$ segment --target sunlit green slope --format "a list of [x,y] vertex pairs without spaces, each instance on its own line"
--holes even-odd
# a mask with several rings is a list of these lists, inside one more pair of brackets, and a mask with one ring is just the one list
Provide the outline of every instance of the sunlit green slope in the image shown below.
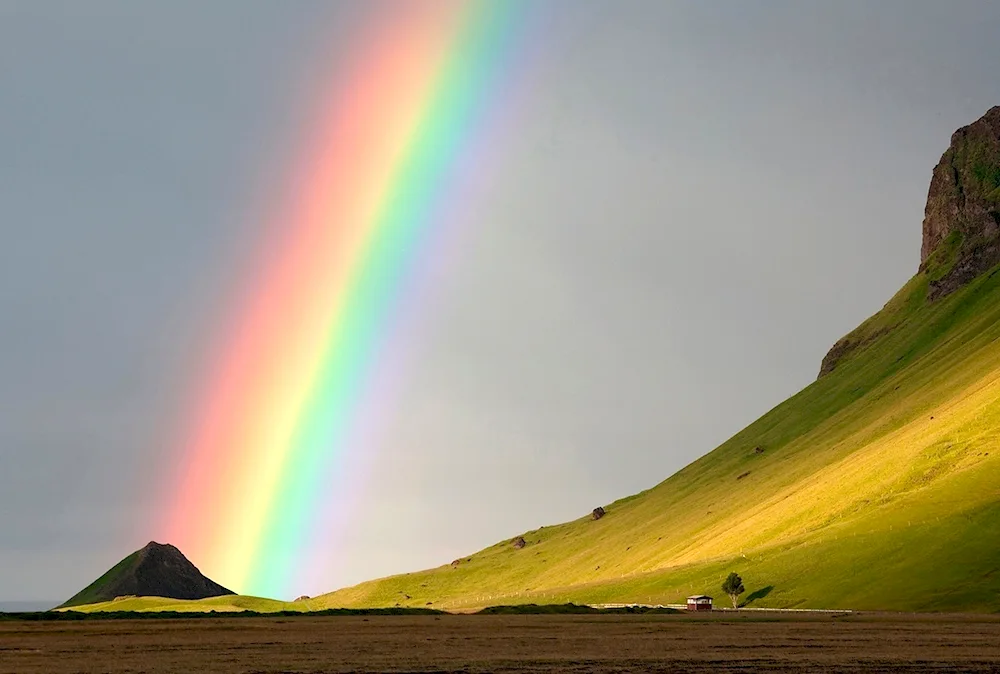
[[832,371],[721,446],[650,490],[611,504],[602,520],[583,519],[522,534],[528,545],[516,550],[509,540],[440,568],[369,582],[318,598],[322,606],[405,606],[464,607],[516,602],[675,602],[692,593],[719,594],[720,581],[731,569],[743,574],[751,606],[942,610],[1000,610],[1000,276],[995,269],[944,299],[927,302],[928,284],[950,272],[963,239],[958,233],[944,241],[918,274],[880,312],[848,337],[852,344]]
[[282,611],[301,611],[318,610],[319,606],[313,606],[308,601],[286,602],[264,598],[235,595],[228,595],[197,600],[184,600],[159,597],[122,597],[112,601],[70,607],[64,610],[87,613],[103,611],[120,612],[154,612],[171,611],[181,613],[214,612],[230,612],[251,611],[263,613],[272,613]]

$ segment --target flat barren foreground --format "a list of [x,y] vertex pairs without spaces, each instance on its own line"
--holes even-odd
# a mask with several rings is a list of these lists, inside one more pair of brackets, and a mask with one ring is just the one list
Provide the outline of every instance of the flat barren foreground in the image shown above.
[[55,622],[0,622],[0,672],[32,673],[93,672],[135,673],[182,672],[635,672],[821,671],[834,672],[928,671],[1000,671],[1000,616],[979,616],[856,614],[848,617],[767,615],[731,616],[422,616],[279,618]]

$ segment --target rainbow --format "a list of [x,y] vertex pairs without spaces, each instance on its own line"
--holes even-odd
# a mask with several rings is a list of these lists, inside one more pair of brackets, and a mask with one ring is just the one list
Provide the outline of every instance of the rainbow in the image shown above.
[[366,446],[362,419],[390,414],[375,389],[394,348],[406,346],[400,317],[413,310],[412,287],[442,235],[462,211],[449,202],[455,181],[469,166],[476,145],[487,141],[511,73],[526,13],[524,0],[407,0],[375,12],[362,32],[308,138],[304,139],[305,155],[292,175],[289,202],[274,218],[233,315],[225,317],[206,382],[201,385],[183,438],[162,533],[219,582],[247,595],[286,596],[306,564],[325,564],[335,552],[321,542],[335,537],[323,518],[357,491]]

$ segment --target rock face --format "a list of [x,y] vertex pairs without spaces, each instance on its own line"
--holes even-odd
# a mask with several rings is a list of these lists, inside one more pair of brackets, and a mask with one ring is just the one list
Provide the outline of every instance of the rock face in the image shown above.
[[833,371],[844,358],[857,351],[887,334],[888,330],[883,329],[864,334],[858,334],[852,333],[838,341],[827,354],[822,361],[819,376],[821,378]]
[[154,596],[178,599],[197,599],[236,594],[207,578],[173,545],[151,542],[143,548],[127,557],[96,581],[61,606],[68,607],[113,600],[122,596]]
[[1000,105],[988,111],[981,119],[954,132],[950,145],[933,171],[925,212],[921,258],[922,270],[932,254],[951,234],[961,238],[955,264],[943,278],[932,281],[928,297],[931,301],[950,294],[1000,262]]
[[[956,131],[952,136],[950,145],[933,171],[925,209],[919,275],[926,275],[926,301],[934,302],[956,291],[1000,263],[1000,106],[995,106],[975,122]],[[842,361],[890,333],[898,323],[883,310],[880,314],[837,342],[823,360],[819,374],[821,378],[835,369]]]

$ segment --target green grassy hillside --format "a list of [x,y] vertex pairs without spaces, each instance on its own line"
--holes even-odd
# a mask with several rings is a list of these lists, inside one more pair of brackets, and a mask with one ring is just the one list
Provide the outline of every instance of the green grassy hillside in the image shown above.
[[744,576],[750,606],[993,611],[1000,609],[1000,276],[996,268],[943,300],[927,302],[929,284],[949,273],[962,240],[952,235],[883,310],[840,342],[847,343],[828,373],[715,450],[652,489],[608,505],[605,518],[580,520],[524,533],[527,546],[518,550],[506,541],[440,568],[370,582],[317,598],[321,606],[426,606],[453,608],[524,602],[676,602],[692,592],[718,595],[723,576],[734,569]]
[[234,595],[223,596],[196,600],[183,600],[160,597],[121,597],[116,600],[58,609],[86,613],[105,611],[120,612],[142,612],[171,611],[184,613],[191,612],[232,612],[251,611],[263,613],[272,613],[282,611],[302,611],[319,610],[319,605],[313,606],[308,601],[286,602],[264,598]]

